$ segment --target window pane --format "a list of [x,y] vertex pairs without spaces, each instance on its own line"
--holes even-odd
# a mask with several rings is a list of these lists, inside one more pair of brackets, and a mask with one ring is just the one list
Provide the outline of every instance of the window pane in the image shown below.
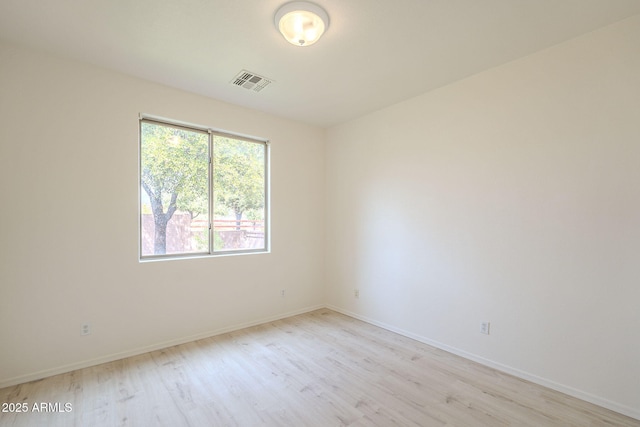
[[266,144],[252,142],[214,135],[213,147],[214,155],[213,167],[214,217],[213,225],[214,233],[214,251],[226,251],[256,249],[265,249],[265,158]]
[[208,229],[209,207],[209,146],[207,133],[150,122],[142,121],[141,126],[141,238],[142,256],[205,252],[209,252],[209,234]]

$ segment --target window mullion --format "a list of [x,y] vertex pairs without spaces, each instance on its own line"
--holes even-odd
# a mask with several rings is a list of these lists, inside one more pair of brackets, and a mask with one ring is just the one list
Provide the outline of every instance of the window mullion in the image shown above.
[[214,140],[212,131],[208,129],[209,139],[209,166],[208,170],[209,178],[208,176],[209,188],[209,254],[214,254],[214,229],[213,225],[215,204],[214,198],[213,185],[214,170],[213,159],[213,151],[214,147],[213,142]]

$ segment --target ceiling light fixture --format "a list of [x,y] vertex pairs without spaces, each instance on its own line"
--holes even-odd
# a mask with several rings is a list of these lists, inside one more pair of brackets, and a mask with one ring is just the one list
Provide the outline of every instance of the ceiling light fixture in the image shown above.
[[275,15],[275,25],[287,41],[298,46],[308,46],[313,44],[319,39],[329,26],[329,17],[326,11],[320,7],[312,3],[304,1],[294,1],[285,4],[278,9]]

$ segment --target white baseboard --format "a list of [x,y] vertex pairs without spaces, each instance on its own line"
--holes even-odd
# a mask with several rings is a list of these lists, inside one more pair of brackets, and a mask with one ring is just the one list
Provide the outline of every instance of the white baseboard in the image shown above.
[[97,358],[87,360],[36,372],[28,374],[0,380],[0,388],[7,387],[32,381],[39,380],[44,378],[110,362],[186,343],[234,331],[262,324],[305,313],[327,307],[321,304],[260,319],[189,336],[162,342]]
[[415,340],[432,346],[492,368],[531,382],[568,395],[588,402],[624,415],[640,420],[640,409],[632,408],[582,391],[518,369],[482,357],[430,339],[376,320],[349,311],[332,305],[327,305],[326,308],[330,309],[343,314],[399,334]]

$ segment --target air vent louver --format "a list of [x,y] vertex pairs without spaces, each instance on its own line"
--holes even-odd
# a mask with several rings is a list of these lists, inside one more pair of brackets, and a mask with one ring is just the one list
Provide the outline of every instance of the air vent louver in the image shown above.
[[242,70],[231,82],[233,84],[255,92],[259,92],[263,89],[268,85],[274,81],[258,75],[252,72],[246,70]]

